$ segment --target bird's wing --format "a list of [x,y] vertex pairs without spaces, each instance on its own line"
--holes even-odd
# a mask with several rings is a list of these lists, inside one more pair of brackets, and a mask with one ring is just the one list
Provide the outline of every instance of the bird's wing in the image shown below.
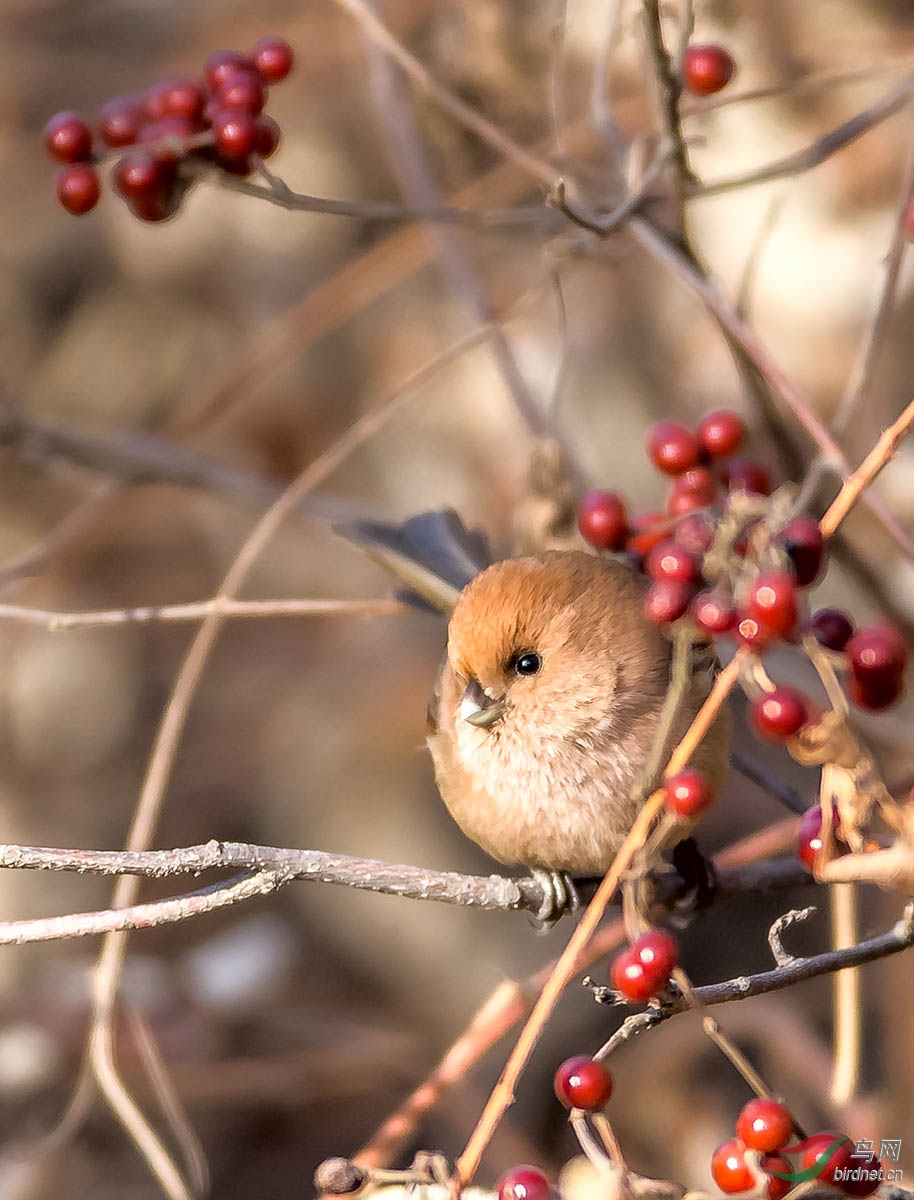
[[403,598],[448,614],[452,610],[459,594],[471,579],[493,561],[492,551],[484,534],[477,530],[468,530],[454,509],[423,512],[399,524],[363,519],[334,525],[334,531],[360,547],[371,557],[392,573],[407,588]]

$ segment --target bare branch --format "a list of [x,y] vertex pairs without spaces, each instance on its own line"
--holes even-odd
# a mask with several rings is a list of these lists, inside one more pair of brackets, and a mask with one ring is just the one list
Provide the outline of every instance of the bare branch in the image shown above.
[[209,599],[204,601],[170,605],[134,607],[108,610],[91,610],[79,612],[53,611],[0,603],[0,620],[11,620],[43,627],[53,632],[159,622],[188,622],[201,620],[217,611],[224,617],[264,617],[325,616],[351,614],[372,615],[394,615],[410,612],[410,607],[403,602],[388,599],[316,600],[303,599],[242,601]]
[[808,906],[802,909],[793,909],[779,917],[772,925],[769,930],[768,939],[772,954],[778,967],[785,967],[796,961],[796,957],[784,949],[781,939],[782,933],[791,926],[809,919],[817,910],[814,906]]
[[[113,876],[164,878],[220,869],[243,870],[246,875],[177,897],[94,912],[31,920],[0,923],[0,944],[17,944],[143,928],[178,922],[273,890],[290,881],[322,882],[411,899],[438,901],[483,909],[537,913],[545,900],[541,884],[534,877],[475,876],[321,852],[214,840],[197,846],[155,851],[107,851],[62,849],[0,844],[0,868],[60,871]],[[796,860],[778,860],[720,870],[719,893],[724,895],[815,884],[808,872]],[[679,883],[674,873],[655,874],[656,895],[661,902],[675,897]],[[595,879],[581,884],[584,894],[594,892]]]
[[384,201],[342,201],[295,192],[285,185],[262,184],[223,172],[207,171],[207,177],[214,177],[225,189],[266,201],[285,210],[341,216],[375,222],[402,223],[421,221],[461,225],[475,228],[532,227],[547,232],[553,222],[543,204],[474,211],[439,205],[424,207]]
[[695,183],[689,190],[690,198],[699,199],[800,174],[819,166],[834,154],[848,146],[899,110],[907,103],[914,89],[914,76],[907,76],[903,81],[878,101],[804,148],[775,162],[746,173],[707,183]]
[[[702,1005],[709,1006],[742,1000],[784,989],[809,979],[860,966],[903,951],[914,945],[914,907],[909,906],[903,917],[890,931],[843,949],[829,951],[817,956],[793,960],[787,965],[754,975],[737,977],[718,983],[694,987],[694,995]],[[690,1008],[685,997],[677,995],[670,1001],[629,1017],[594,1057],[606,1058],[634,1036]],[[617,1006],[620,1002],[618,993],[607,987],[595,987],[590,983],[595,998],[599,1003]]]

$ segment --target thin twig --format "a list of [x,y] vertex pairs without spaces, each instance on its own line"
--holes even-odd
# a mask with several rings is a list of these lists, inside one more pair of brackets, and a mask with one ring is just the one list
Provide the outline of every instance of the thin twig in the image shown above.
[[[862,1045],[861,977],[859,968],[838,973],[834,978],[833,1027],[834,1050],[832,1071],[828,1094],[832,1103],[839,1106],[847,1105],[855,1094],[859,1081]],[[836,883],[830,887],[832,944],[838,950],[854,945],[859,934],[857,885],[853,883]]]
[[[420,207],[434,207],[440,203],[440,193],[417,134],[413,113],[405,101],[402,81],[392,68],[388,55],[377,45],[369,41],[368,49],[370,82],[374,97],[373,109],[382,115],[382,130],[401,189],[409,202]],[[475,323],[491,326],[494,313],[483,284],[457,230],[431,227],[428,233],[444,278],[453,292],[463,300]],[[533,436],[543,436],[548,432],[543,415],[520,368],[503,329],[499,327],[487,342],[517,412]]]
[[[704,1007],[747,999],[781,990],[810,979],[864,965],[903,951],[914,945],[914,919],[909,911],[890,931],[843,949],[829,951],[819,955],[795,960],[789,965],[753,975],[736,977],[722,982],[695,987],[695,995]],[[598,1053],[598,1057],[606,1058],[637,1034],[689,1009],[687,1001],[681,995],[670,1002],[656,1006],[628,1018]],[[594,995],[598,1002],[616,1006],[619,995],[609,988],[593,988]]]
[[[489,1098],[464,1150],[455,1164],[457,1178],[464,1186],[473,1178],[483,1153],[507,1108],[513,1101],[515,1087],[562,993],[575,972],[579,958],[595,930],[622,876],[649,834],[651,827],[663,804],[663,793],[659,790],[645,803],[592,901],[583,914],[521,1032],[503,1071]],[[671,757],[665,773],[669,775],[683,768],[710,728],[737,679],[747,652],[741,649],[718,676],[709,696]]]
[[205,177],[214,177],[225,189],[268,202],[278,207],[291,211],[340,216],[368,221],[400,224],[420,221],[480,228],[549,227],[548,212],[542,204],[487,210],[477,212],[448,206],[415,206],[383,201],[342,201],[295,192],[284,185],[280,188],[220,172],[207,171]]
[[845,392],[832,421],[832,431],[836,437],[841,437],[857,410],[865,404],[877,359],[885,339],[895,300],[904,254],[909,240],[904,221],[914,190],[914,140],[912,138],[893,221],[892,234],[885,260],[883,280],[874,316],[868,327],[858,360],[846,386]]
[[739,175],[725,177],[717,181],[697,182],[689,188],[689,198],[696,199],[710,197],[810,171],[820,165],[891,116],[906,104],[914,88],[914,76],[909,76],[870,107],[857,114],[803,149],[767,165]]
[[379,46],[417,86],[467,129],[471,130],[484,142],[551,189],[555,185],[556,173],[549,165],[526,150],[476,110],[459,99],[455,93],[440,83],[431,73],[391,32],[363,0],[335,0],[338,4],[358,20],[364,34]]
[[297,599],[281,600],[219,601],[211,599],[182,604],[134,607],[108,610],[56,611],[0,603],[0,620],[10,620],[42,627],[54,632],[160,622],[167,623],[199,621],[218,610],[224,617],[268,617],[327,616],[352,614],[365,615],[396,615],[409,612],[411,607],[402,602],[388,599],[318,600]]
[[825,537],[831,537],[859,498],[865,498],[864,493],[882,469],[894,456],[899,446],[914,424],[914,400],[912,400],[893,424],[881,434],[873,448],[860,465],[846,480],[840,492],[822,518],[820,527]]
[[768,942],[777,967],[785,967],[796,961],[796,957],[784,949],[781,939],[783,932],[794,924],[808,920],[817,910],[814,906],[808,906],[802,909],[793,909],[779,917],[770,927],[768,935]]
[[688,187],[695,180],[689,164],[688,152],[682,129],[679,108],[682,83],[665,45],[659,0],[642,0],[648,47],[653,69],[649,74],[658,94],[657,101],[664,147],[672,162],[674,174],[673,197],[676,208],[675,224],[677,236],[684,232],[685,222],[684,200]]

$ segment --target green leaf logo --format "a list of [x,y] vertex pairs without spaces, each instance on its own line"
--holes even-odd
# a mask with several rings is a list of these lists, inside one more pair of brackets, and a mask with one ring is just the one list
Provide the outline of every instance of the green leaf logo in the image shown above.
[[[816,1179],[829,1164],[834,1154],[840,1146],[850,1139],[842,1136],[838,1138],[818,1155],[812,1164],[801,1171],[789,1173],[783,1173],[765,1168],[766,1174],[793,1183],[807,1182]],[[801,1152],[815,1142],[814,1138],[809,1138],[791,1147],[785,1149],[782,1153],[793,1154]]]

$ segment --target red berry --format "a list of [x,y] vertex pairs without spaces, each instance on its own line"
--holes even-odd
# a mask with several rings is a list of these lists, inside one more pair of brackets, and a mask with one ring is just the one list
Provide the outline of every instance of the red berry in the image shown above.
[[126,198],[150,197],[163,194],[174,180],[175,171],[174,167],[163,162],[147,150],[136,148],[123,154],[113,168],[112,177],[117,193]]
[[254,152],[262,159],[268,158],[277,150],[281,137],[280,126],[270,115],[261,113],[255,121],[254,136]]
[[245,159],[254,150],[255,128],[254,118],[249,112],[238,110],[226,110],[217,114],[212,123],[212,131],[214,136],[216,149],[222,154],[231,159]]
[[[822,835],[823,818],[822,809],[818,804],[804,811],[800,819],[797,844],[797,856],[810,871],[814,872],[818,856],[824,845],[824,839]],[[840,835],[840,820],[836,806],[833,803],[831,828],[833,844],[839,854],[846,852],[847,846]]]
[[849,1150],[842,1153],[844,1146],[838,1153],[843,1161],[834,1165],[843,1167],[847,1172],[859,1175],[857,1179],[850,1178],[836,1179],[835,1184],[845,1195],[853,1197],[867,1197],[873,1194],[883,1181],[882,1163],[872,1152],[861,1158],[852,1157]]
[[259,74],[252,71],[233,73],[221,84],[214,97],[215,104],[221,109],[244,111],[256,117],[263,108],[266,98],[266,90]]
[[630,523],[631,529],[626,548],[633,553],[646,556],[654,546],[669,536],[670,524],[667,514],[659,512],[647,512],[633,517]]
[[700,422],[696,431],[696,438],[701,452],[711,458],[717,459],[730,457],[740,448],[745,434],[745,425],[741,418],[731,411],[724,410],[709,414]]
[[62,163],[71,164],[91,160],[93,139],[89,125],[75,112],[61,112],[52,117],[45,127],[43,134],[45,148],[51,157]]
[[750,718],[758,734],[767,740],[776,741],[785,741],[796,734],[810,719],[810,712],[808,702],[800,692],[790,687],[782,686],[755,699],[750,706]]
[[644,615],[650,622],[660,625],[668,624],[677,620],[687,612],[695,589],[690,585],[675,580],[663,579],[652,583],[645,595],[644,602]]
[[814,1178],[841,1188],[841,1184],[834,1180],[836,1169],[846,1168],[850,1163],[850,1156],[855,1146],[845,1134],[833,1131],[824,1131],[812,1135],[807,1139],[800,1154],[799,1165],[801,1171],[805,1171],[821,1160],[821,1168]]
[[141,126],[146,122],[146,116],[140,104],[130,97],[119,97],[108,101],[101,109],[99,117],[99,132],[102,139],[109,148],[116,148],[131,145],[137,140]]
[[706,591],[698,594],[693,601],[691,607],[691,616],[700,629],[712,634],[723,634],[731,631],[737,626],[737,613],[735,607],[721,595],[712,591]]
[[156,147],[156,155],[162,162],[175,162],[186,154],[187,150],[186,144],[198,131],[194,123],[185,116],[172,115],[143,125],[139,131],[137,142],[144,145],[155,143],[162,143]]
[[861,630],[848,641],[845,652],[851,672],[858,682],[865,685],[881,683],[888,680],[897,680],[905,671],[907,664],[907,648],[903,638],[896,630],[888,626],[878,626]]
[[294,68],[294,50],[284,39],[276,37],[264,37],[257,42],[252,52],[252,57],[258,71],[264,80],[269,83],[276,83],[285,79]]
[[695,95],[706,96],[719,92],[730,82],[735,72],[735,61],[727,50],[716,44],[693,44],[687,48],[683,63],[683,80],[685,87]]
[[177,212],[184,194],[184,189],[172,188],[164,192],[146,196],[139,196],[126,198],[127,207],[134,216],[146,223],[160,223],[173,217]]
[[678,963],[678,946],[676,940],[667,932],[654,929],[644,934],[618,955],[611,964],[610,977],[613,988],[622,993],[627,999],[637,1002],[645,1002],[665,989],[672,973]]
[[820,573],[824,555],[824,540],[817,521],[807,517],[798,517],[789,521],[779,533],[779,540],[786,552],[791,565],[796,583],[801,587],[806,587],[812,584]]
[[843,611],[835,609],[821,609],[814,613],[809,620],[809,630],[819,643],[828,649],[839,652],[844,650],[854,631],[853,623]]
[[496,1188],[498,1200],[551,1200],[552,1190],[545,1176],[538,1168],[528,1165],[518,1165],[505,1172],[498,1181]]
[[585,540],[596,549],[605,550],[619,550],[624,547],[629,530],[628,512],[624,502],[617,492],[605,490],[592,490],[585,495],[578,508],[578,527]]
[[692,554],[700,558],[708,551],[713,543],[714,533],[714,526],[707,516],[696,512],[686,515],[676,523],[672,533],[673,540]]
[[729,1194],[748,1191],[754,1188],[756,1184],[755,1176],[745,1159],[745,1147],[742,1142],[735,1138],[722,1143],[713,1153],[711,1163],[711,1174],[720,1190]]
[[185,76],[174,76],[160,81],[150,86],[143,97],[143,108],[151,119],[157,121],[169,116],[182,116],[190,120],[196,120],[201,116],[205,101],[204,89],[196,80]]
[[647,442],[648,456],[655,467],[663,473],[673,476],[678,476],[699,465],[699,456],[698,445],[694,437],[682,424],[669,420],[660,420],[650,430]]
[[741,458],[734,458],[727,463],[723,470],[724,481],[729,491],[734,492],[741,491],[753,495],[767,496],[771,494],[772,488],[772,481],[769,473],[763,465],[752,460]]
[[717,481],[708,469],[702,465],[687,470],[676,478],[673,485],[672,498],[681,498],[687,495],[692,497],[699,502],[701,507],[708,507],[717,500],[719,489]]
[[674,486],[667,503],[667,511],[670,516],[676,518],[698,512],[709,507],[709,502],[704,500],[699,493],[688,491],[679,491]]
[[759,622],[758,618],[751,616],[738,617],[735,630],[736,639],[744,646],[756,654],[762,654],[770,643],[774,635],[770,629]]
[[[790,1161],[782,1155],[776,1154],[764,1154],[760,1161],[761,1168],[769,1177],[767,1189],[768,1200],[780,1200],[796,1185],[791,1180],[777,1177],[794,1174],[794,1168]],[[770,1172],[777,1172],[776,1176]]]
[[882,711],[892,706],[901,696],[904,690],[904,681],[901,676],[869,680],[860,680],[853,678],[849,681],[847,689],[850,699],[857,707],[869,711]]
[[57,196],[62,206],[73,215],[82,215],[94,208],[100,197],[101,187],[98,173],[91,164],[78,162],[64,165],[58,168],[56,180]]
[[793,1135],[793,1120],[787,1109],[775,1100],[767,1098],[756,1098],[749,1101],[742,1109],[736,1122],[736,1134],[748,1148],[766,1152],[778,1150],[787,1145]]
[[711,804],[714,798],[706,777],[699,771],[692,769],[686,769],[665,780],[665,804],[677,816],[684,819],[693,819],[705,811]]
[[754,618],[774,636],[780,637],[790,632],[796,624],[798,616],[794,579],[789,573],[772,571],[760,574],[752,584],[746,599],[746,615]]
[[566,1107],[589,1111],[601,1110],[611,1097],[613,1089],[613,1078],[603,1063],[585,1055],[568,1058],[559,1066],[554,1078],[554,1089],[557,1097]]
[[216,92],[219,88],[231,75],[241,72],[249,72],[257,70],[255,63],[251,57],[229,50],[221,50],[215,52],[208,58],[204,67],[204,76],[206,85],[210,92]]
[[681,546],[674,541],[668,539],[659,543],[647,554],[646,569],[649,576],[656,581],[672,580],[682,583],[693,583],[700,579],[701,571],[699,562]]

